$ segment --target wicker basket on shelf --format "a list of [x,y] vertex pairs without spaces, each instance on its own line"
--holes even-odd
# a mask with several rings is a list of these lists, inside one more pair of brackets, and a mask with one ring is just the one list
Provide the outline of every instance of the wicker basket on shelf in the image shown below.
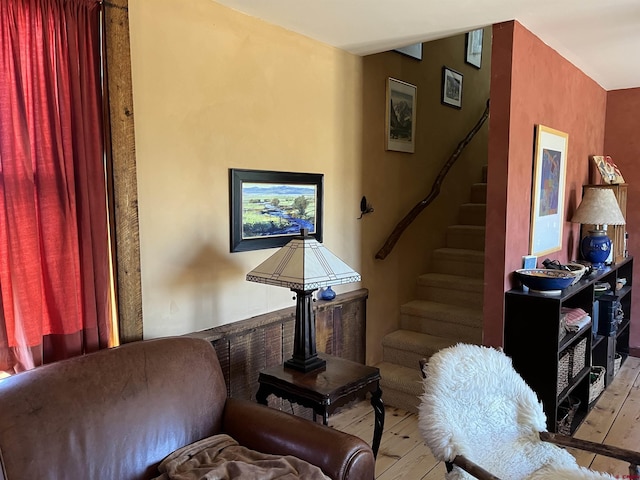
[[613,375],[615,376],[618,372],[620,368],[622,362],[622,358],[621,354],[617,353],[616,352],[614,359],[614,364]]
[[583,338],[574,348],[572,351],[571,379],[577,377],[580,372],[585,367],[586,363],[586,351],[587,339]]
[[565,351],[560,358],[558,365],[557,390],[558,395],[568,386],[570,377],[571,363],[571,355],[569,351]]
[[592,366],[590,374],[589,399],[589,404],[596,400],[605,388],[605,375],[606,371],[605,367],[601,366]]
[[581,403],[579,399],[570,395],[569,397],[562,402],[558,407],[558,411],[557,432],[566,435],[571,435],[571,426],[576,413],[579,408]]

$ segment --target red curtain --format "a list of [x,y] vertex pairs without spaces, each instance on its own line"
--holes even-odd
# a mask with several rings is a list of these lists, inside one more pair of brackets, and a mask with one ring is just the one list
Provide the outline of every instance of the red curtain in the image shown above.
[[0,5],[0,290],[3,316],[0,320],[0,370],[22,370],[36,365],[106,347],[109,339],[109,277],[101,82],[100,37],[100,4],[94,0],[1,0]]

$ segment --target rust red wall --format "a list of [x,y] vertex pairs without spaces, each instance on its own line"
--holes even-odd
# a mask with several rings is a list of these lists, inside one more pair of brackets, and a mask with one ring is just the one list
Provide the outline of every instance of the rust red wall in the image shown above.
[[504,292],[512,287],[512,272],[521,267],[522,256],[528,254],[535,127],[540,124],[568,133],[568,144],[563,237],[563,249],[538,259],[551,258],[565,263],[578,257],[579,227],[569,221],[581,197],[582,185],[588,182],[589,156],[603,151],[607,94],[600,86],[519,23],[513,21],[494,25],[492,55],[491,109],[489,144],[487,215],[485,282],[484,344],[500,347],[503,341]]
[[[629,242],[628,247],[630,254],[637,257],[634,261],[634,275],[636,287],[632,297],[632,318],[640,318],[640,210],[639,206],[640,196],[640,88],[627,89],[607,92],[607,106],[605,128],[604,154],[611,155],[614,161],[618,166],[628,186],[628,191],[626,225],[629,236]],[[631,325],[630,346],[635,349],[636,355],[640,353],[640,329],[636,321]]]

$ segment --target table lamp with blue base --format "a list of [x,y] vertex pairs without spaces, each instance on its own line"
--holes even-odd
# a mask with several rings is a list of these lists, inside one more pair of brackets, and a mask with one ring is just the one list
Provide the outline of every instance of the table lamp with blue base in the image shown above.
[[626,223],[614,193],[610,188],[594,186],[584,188],[583,198],[572,218],[571,222],[594,226],[589,229],[589,234],[582,239],[580,246],[580,252],[583,258],[591,263],[593,268],[597,270],[604,268],[605,264],[611,253],[611,240],[606,233],[606,225],[622,225]]

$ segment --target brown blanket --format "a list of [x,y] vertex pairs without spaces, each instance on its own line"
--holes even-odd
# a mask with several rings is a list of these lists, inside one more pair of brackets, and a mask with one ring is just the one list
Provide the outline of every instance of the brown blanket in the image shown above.
[[293,480],[297,479],[314,480],[329,480],[319,468],[293,456],[281,456],[265,454],[251,450],[239,445],[233,438],[224,434],[219,434],[199,441],[175,451],[164,459],[158,467],[161,475],[153,480],[223,480],[232,479],[255,480]]

